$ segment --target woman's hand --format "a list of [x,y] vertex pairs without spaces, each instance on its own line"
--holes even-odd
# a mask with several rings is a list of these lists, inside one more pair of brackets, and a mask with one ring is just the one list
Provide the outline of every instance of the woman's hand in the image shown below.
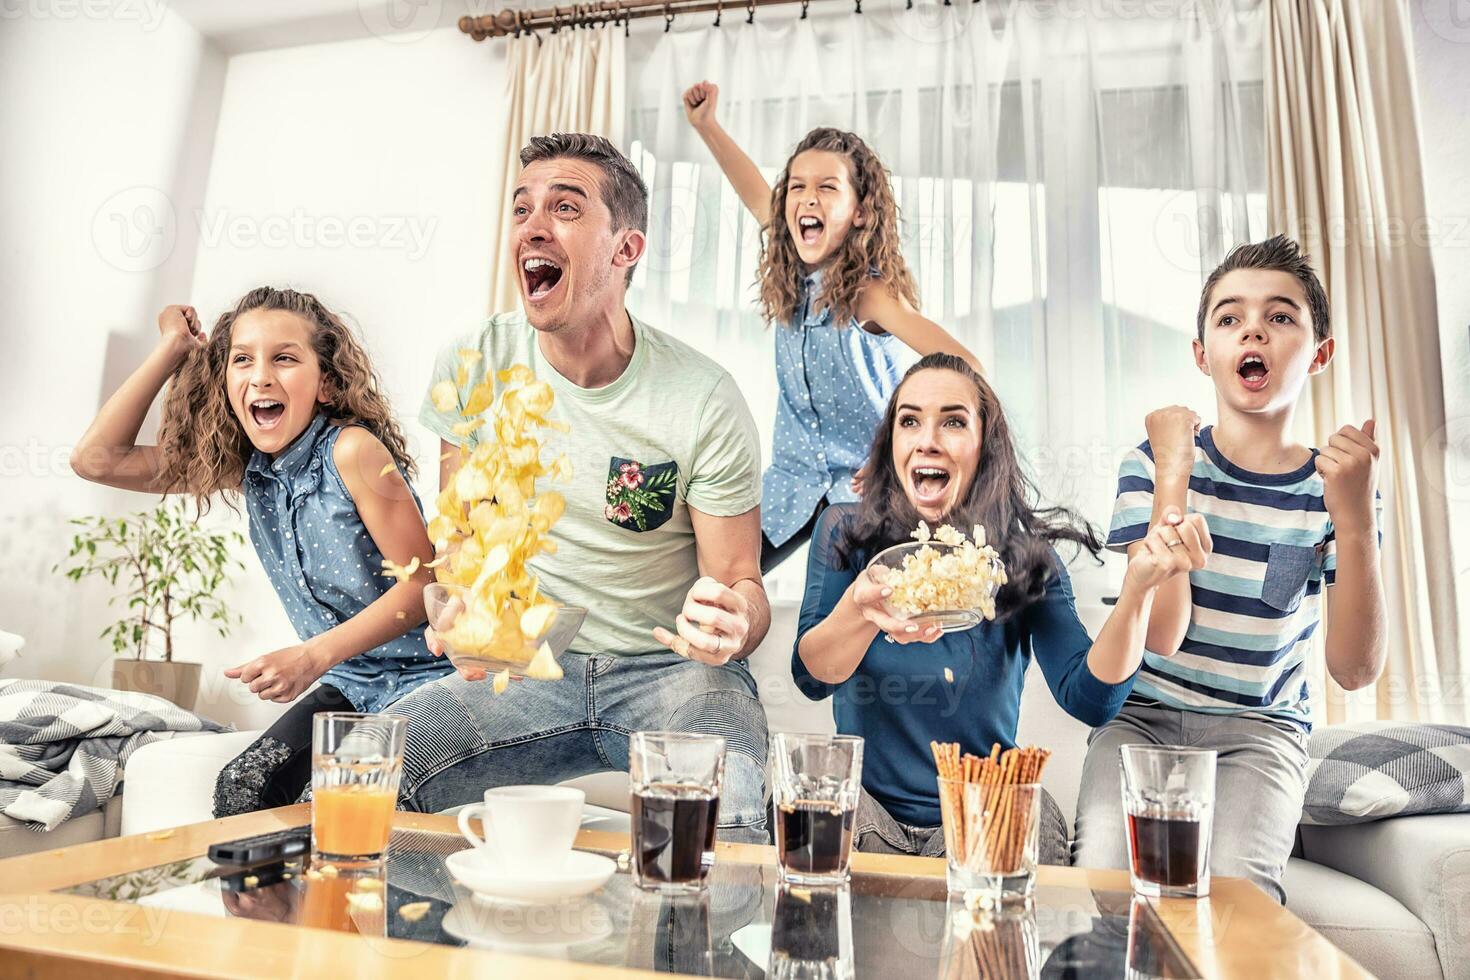
[[887,572],[882,567],[869,565],[848,588],[847,596],[861,614],[863,618],[886,634],[891,641],[905,644],[917,642],[930,643],[942,636],[942,629],[936,625],[925,627],[894,615],[887,601],[893,591],[885,582]]
[[270,653],[225,671],[226,676],[246,684],[251,692],[263,700],[285,703],[292,701],[323,675],[330,666],[309,643],[303,643]]
[[716,122],[716,108],[718,96],[718,86],[708,81],[702,81],[688,88],[683,95],[683,103],[686,117],[692,126],[698,129]]
[[1198,514],[1181,515],[1177,509],[1170,507],[1165,512],[1163,520],[1152,528],[1142,542],[1143,547],[1135,552],[1128,562],[1123,588],[1145,592],[1155,589],[1176,575],[1202,569],[1212,551],[1212,539],[1204,518]]
[[194,349],[206,346],[208,341],[206,336],[200,325],[197,312],[192,306],[182,305],[169,305],[159,314],[160,344],[181,360]]

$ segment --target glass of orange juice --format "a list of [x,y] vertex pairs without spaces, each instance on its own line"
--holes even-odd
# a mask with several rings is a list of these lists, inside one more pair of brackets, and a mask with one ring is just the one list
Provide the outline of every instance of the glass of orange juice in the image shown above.
[[380,714],[324,712],[314,715],[312,773],[312,849],[315,856],[330,861],[377,861],[386,855],[401,775],[406,719]]

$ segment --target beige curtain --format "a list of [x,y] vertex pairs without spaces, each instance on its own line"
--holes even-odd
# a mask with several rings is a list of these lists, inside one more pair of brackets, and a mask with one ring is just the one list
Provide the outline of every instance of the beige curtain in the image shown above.
[[1383,565],[1389,622],[1387,669],[1373,690],[1346,695],[1328,679],[1319,712],[1329,722],[1379,717],[1465,723],[1466,654],[1460,644],[1444,475],[1443,434],[1445,421],[1434,276],[1427,236],[1407,0],[1272,0],[1267,46],[1266,109],[1269,230],[1295,236],[1311,255],[1329,294],[1338,348],[1327,373],[1312,381],[1304,413],[1318,445],[1344,424],[1375,418],[1381,451],[1379,488],[1384,500]]
[[588,29],[563,29],[557,32],[489,42],[508,45],[503,170],[496,214],[499,223],[492,257],[491,314],[514,309],[520,300],[513,266],[510,207],[520,167],[519,152],[532,136],[563,132],[583,132],[606,136],[621,148],[625,100],[624,32],[620,27],[596,27]]

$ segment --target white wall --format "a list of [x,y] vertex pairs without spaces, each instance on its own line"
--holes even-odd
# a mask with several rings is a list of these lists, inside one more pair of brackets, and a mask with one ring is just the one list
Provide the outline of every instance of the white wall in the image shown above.
[[[70,474],[66,455],[104,397],[151,347],[157,310],[171,302],[193,302],[209,324],[253,285],[274,284],[309,290],[359,325],[423,468],[420,490],[431,507],[438,448],[414,420],[438,343],[486,315],[494,188],[498,181],[504,46],[473,43],[452,28],[410,38],[361,40],[224,57],[207,50],[194,31],[170,16],[162,29],[146,35],[117,24],[23,22],[0,33],[4,119],[4,253],[0,302],[8,356],[0,365],[6,410],[0,413],[0,493],[0,626],[28,637],[28,652],[5,673],[105,684],[111,655],[94,637],[107,621],[104,589],[74,586],[49,571],[65,549],[65,518],[87,512],[120,513],[150,505],[150,498],[94,489]],[[267,723],[281,708],[252,700],[219,671],[297,640],[249,547],[227,597],[246,622],[224,643],[205,630],[183,629],[178,657],[206,665],[199,710],[217,720],[253,727]],[[115,246],[93,244],[92,214],[117,191],[139,185],[161,189],[139,198],[158,213],[173,212],[178,236],[167,263],[135,273],[108,264],[148,265],[157,255],[117,259]],[[244,521],[218,506],[209,520],[244,531]],[[49,455],[38,468],[22,453],[33,440]],[[206,118],[190,109],[194,92],[210,107]],[[178,178],[181,156],[189,156],[188,173]]]
[[[309,291],[359,326],[420,464],[419,492],[430,510],[437,485],[438,442],[415,421],[439,344],[486,316],[495,188],[499,178],[504,46],[475,44],[451,28],[410,41],[372,39],[253,53],[230,58],[207,194],[196,219],[200,232],[191,300],[209,323],[251,288],[265,283]],[[247,620],[224,650],[215,641],[204,660],[208,673],[297,641],[256,559],[247,555],[247,570],[235,587],[236,602]],[[240,698],[238,686],[219,684],[213,716],[255,726],[271,719],[280,708]]]
[[100,402],[147,347],[161,296],[185,292],[193,274],[194,244],[187,228],[173,224],[171,215],[202,200],[224,71],[224,58],[190,27],[160,5],[7,5],[0,26],[0,310],[0,407],[0,627],[28,637],[28,650],[5,674],[107,684],[112,654],[96,637],[109,618],[104,588],[73,585],[51,571],[69,542],[68,518],[87,513],[118,513],[149,506],[149,500],[90,486],[71,475],[68,454]]

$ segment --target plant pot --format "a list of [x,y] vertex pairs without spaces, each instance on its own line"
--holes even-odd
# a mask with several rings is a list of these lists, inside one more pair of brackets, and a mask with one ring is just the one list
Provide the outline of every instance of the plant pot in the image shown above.
[[201,671],[201,665],[197,663],[127,659],[116,659],[113,668],[113,685],[115,689],[160,696],[184,709],[192,711],[197,701]]

